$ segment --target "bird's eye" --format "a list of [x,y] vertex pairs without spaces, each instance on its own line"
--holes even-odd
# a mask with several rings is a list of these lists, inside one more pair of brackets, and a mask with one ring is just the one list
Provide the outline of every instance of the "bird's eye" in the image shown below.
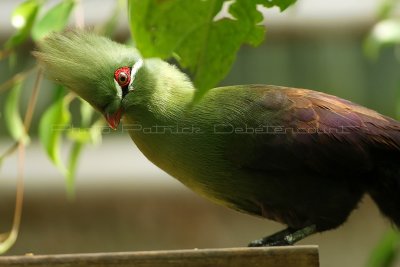
[[119,74],[118,81],[120,84],[124,84],[127,80],[128,79],[128,75],[126,73],[122,72]]
[[130,67],[122,67],[118,69],[117,69],[114,74],[114,77],[117,82],[122,88],[128,86],[130,82],[131,76],[130,78],[130,74],[131,70]]

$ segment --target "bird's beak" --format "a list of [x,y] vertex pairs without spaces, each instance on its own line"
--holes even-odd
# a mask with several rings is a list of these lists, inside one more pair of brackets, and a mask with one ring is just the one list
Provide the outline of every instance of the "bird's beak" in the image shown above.
[[116,130],[120,122],[120,120],[122,116],[122,110],[121,108],[116,111],[116,112],[112,114],[106,113],[105,116],[106,119],[110,128],[113,128],[111,129]]

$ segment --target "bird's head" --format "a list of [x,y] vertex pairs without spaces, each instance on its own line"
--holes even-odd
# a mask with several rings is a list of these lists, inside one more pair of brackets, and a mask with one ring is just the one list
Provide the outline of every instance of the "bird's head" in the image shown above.
[[38,44],[38,50],[34,54],[50,79],[58,83],[63,85],[74,92],[93,106],[93,107],[104,115],[110,127],[116,129],[123,113],[122,106],[122,100],[134,89],[132,84],[135,79],[136,74],[144,63],[136,49],[114,42],[107,38],[99,36],[89,32],[75,30],[62,33],[53,33]]

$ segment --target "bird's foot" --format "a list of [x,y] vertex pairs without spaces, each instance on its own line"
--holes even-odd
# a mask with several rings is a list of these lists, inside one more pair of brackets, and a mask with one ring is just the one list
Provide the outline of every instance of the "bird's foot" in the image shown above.
[[253,241],[247,246],[251,247],[274,246],[283,246],[292,245],[297,242],[306,237],[316,232],[316,225],[312,225],[300,229],[288,228],[269,236],[263,238],[258,240]]

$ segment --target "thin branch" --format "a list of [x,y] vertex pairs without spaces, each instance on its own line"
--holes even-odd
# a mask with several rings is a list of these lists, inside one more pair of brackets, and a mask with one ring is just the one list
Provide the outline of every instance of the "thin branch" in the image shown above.
[[21,219],[23,205],[24,191],[24,175],[25,153],[25,147],[23,142],[20,142],[18,146],[18,173],[16,193],[16,198],[14,215],[13,220],[12,227],[10,232],[1,236],[3,239],[0,245],[0,255],[7,251],[12,247],[16,240],[18,235]]
[[[16,150],[18,150],[18,175],[16,193],[16,199],[14,215],[11,231],[5,234],[0,235],[0,254],[6,252],[15,242],[17,238],[19,230],[21,220],[23,203],[24,191],[24,176],[25,154],[25,144],[23,140],[19,140],[19,141],[9,148],[0,158],[0,162],[7,156],[12,154]],[[27,110],[25,114],[24,121],[24,127],[27,134],[30,128],[33,115],[36,105],[41,83],[43,76],[42,69],[39,69],[30,99]]]
[[0,93],[1,93],[9,89],[17,82],[21,81],[27,77],[30,73],[36,69],[36,66],[27,70],[16,74],[8,80],[1,84],[0,85]]
[[7,50],[0,50],[0,60],[2,60],[7,57],[11,54],[13,50],[9,49],[5,49]]
[[18,149],[19,153],[18,160],[18,177],[17,182],[16,199],[16,203],[14,217],[13,224],[12,233],[15,232],[15,236],[17,236],[21,220],[22,211],[24,195],[24,183],[25,151],[25,147],[23,143],[21,142]]
[[32,94],[29,101],[27,110],[26,111],[24,121],[24,125],[26,133],[28,133],[30,128],[33,115],[36,105],[39,92],[41,83],[43,78],[43,69],[39,68],[33,90]]
[[6,157],[7,157],[12,155],[17,149],[20,142],[18,141],[16,142],[9,147],[4,153],[0,155],[0,166],[2,162]]

